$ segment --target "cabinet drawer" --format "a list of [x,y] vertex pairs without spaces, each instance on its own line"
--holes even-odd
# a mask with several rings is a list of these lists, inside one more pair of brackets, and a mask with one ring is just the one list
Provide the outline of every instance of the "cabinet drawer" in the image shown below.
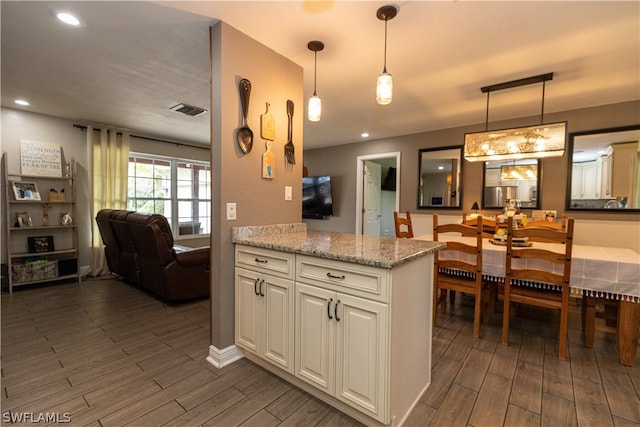
[[235,266],[247,268],[255,271],[267,273],[284,278],[293,279],[294,275],[294,254],[273,250],[248,246],[236,245],[235,250]]
[[296,281],[307,283],[381,302],[388,302],[389,270],[387,269],[326,259],[318,258],[302,255],[297,255],[296,260]]

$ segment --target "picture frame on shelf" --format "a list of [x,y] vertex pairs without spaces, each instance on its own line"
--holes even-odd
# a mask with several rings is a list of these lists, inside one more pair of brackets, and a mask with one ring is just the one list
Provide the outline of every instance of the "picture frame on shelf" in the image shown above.
[[26,227],[32,227],[33,225],[32,220],[28,212],[16,212],[16,218],[17,226],[21,228]]
[[36,253],[51,252],[55,250],[54,245],[53,236],[36,236],[34,237],[28,237],[28,247],[29,253]]
[[41,199],[36,182],[12,181],[11,183],[15,198],[18,201],[27,201],[31,200],[36,201],[40,201]]

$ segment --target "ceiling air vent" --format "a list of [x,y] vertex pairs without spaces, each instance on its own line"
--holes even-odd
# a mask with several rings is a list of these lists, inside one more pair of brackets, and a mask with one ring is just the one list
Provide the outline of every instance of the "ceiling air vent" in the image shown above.
[[189,116],[196,117],[207,112],[208,111],[202,108],[189,105],[181,103],[170,108],[170,110],[182,113]]

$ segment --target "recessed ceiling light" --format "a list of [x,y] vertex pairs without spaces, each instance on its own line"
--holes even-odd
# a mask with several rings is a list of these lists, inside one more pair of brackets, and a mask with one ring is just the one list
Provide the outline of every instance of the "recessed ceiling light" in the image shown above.
[[361,132],[361,137],[366,138],[370,136],[371,135],[367,132],[363,132],[362,134]]
[[443,170],[444,168],[444,166],[438,166],[438,170]]
[[31,104],[27,101],[22,99],[16,99],[14,102],[19,105],[25,106],[29,106]]
[[50,13],[55,16],[59,20],[64,23],[71,26],[78,27],[84,26],[84,22],[80,18],[73,14],[67,11],[55,10]]

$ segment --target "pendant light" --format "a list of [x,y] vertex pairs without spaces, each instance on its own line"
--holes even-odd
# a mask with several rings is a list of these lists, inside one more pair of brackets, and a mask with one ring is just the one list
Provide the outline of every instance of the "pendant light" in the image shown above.
[[316,91],[317,67],[317,52],[324,49],[324,44],[319,41],[310,41],[307,46],[309,50],[314,51],[314,88],[313,95],[309,98],[308,109],[308,117],[309,121],[316,122],[320,120],[321,116],[321,98],[318,97]]
[[[480,88],[482,92],[487,94],[485,128],[484,132],[469,133],[465,134],[464,150],[464,158],[468,161],[488,161],[518,159],[554,157],[563,155],[565,148],[567,122],[549,123],[544,123],[545,82],[553,79],[553,72],[535,76],[497,84]],[[506,89],[532,84],[535,83],[542,83],[542,100],[540,125],[488,131],[489,114],[489,96],[491,92]]]
[[378,19],[385,21],[385,33],[384,56],[384,65],[382,73],[378,76],[376,90],[376,100],[379,105],[386,105],[391,103],[393,92],[393,83],[391,74],[388,73],[386,67],[387,39],[387,21],[394,18],[396,16],[398,9],[393,5],[386,5],[378,8],[376,15]]

